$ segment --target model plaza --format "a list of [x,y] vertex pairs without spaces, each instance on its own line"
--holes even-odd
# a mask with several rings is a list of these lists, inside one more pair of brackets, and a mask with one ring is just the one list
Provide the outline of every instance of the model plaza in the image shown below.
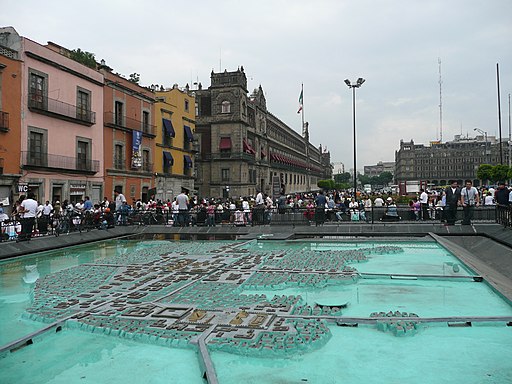
[[[37,280],[34,290],[34,302],[27,312],[30,319],[47,322],[66,323],[68,327],[168,346],[188,347],[202,338],[211,348],[220,348],[238,354],[279,355],[320,347],[331,337],[326,322],[340,316],[348,303],[308,303],[300,296],[287,295],[243,294],[243,290],[271,288],[277,290],[289,286],[324,287],[328,284],[351,284],[358,280],[357,270],[346,263],[367,262],[367,255],[374,253],[385,254],[404,252],[398,246],[382,246],[334,251],[320,251],[293,250],[250,252],[239,243],[228,244],[221,246],[205,243],[163,243],[127,254],[111,257],[100,262],[73,267]],[[407,313],[394,316],[406,317]]]

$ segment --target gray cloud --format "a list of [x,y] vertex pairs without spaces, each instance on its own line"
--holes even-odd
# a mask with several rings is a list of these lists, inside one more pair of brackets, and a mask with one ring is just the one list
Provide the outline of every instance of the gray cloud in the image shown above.
[[402,0],[364,1],[224,1],[214,2],[199,0],[192,3],[173,1],[87,1],[47,1],[44,7],[31,0],[20,2],[5,0],[0,17],[0,25],[13,25],[21,35],[41,43],[49,40],[70,48],[80,48],[95,53],[98,60],[104,58],[114,70],[127,76],[133,72],[141,73],[142,84],[182,85],[199,80],[207,87],[211,70],[233,70],[243,64],[249,81],[249,91],[261,84],[266,94],[268,109],[300,133],[300,115],[296,114],[301,83],[304,83],[305,118],[310,122],[311,139],[314,144],[328,146],[333,161],[343,161],[349,169],[352,165],[352,97],[342,80],[363,77],[368,80],[357,92],[358,167],[392,159],[401,139],[424,143],[436,139],[439,123],[438,57],[442,59],[443,82],[443,139],[448,140],[460,133],[473,135],[474,126],[486,130],[491,135],[497,133],[496,62],[500,63],[504,136],[508,136],[507,115],[507,95],[512,89],[512,22],[512,3],[508,0],[473,1],[453,0],[408,1]]

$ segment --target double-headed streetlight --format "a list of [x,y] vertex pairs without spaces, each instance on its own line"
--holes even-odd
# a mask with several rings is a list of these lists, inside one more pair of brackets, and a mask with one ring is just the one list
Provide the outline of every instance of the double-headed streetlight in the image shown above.
[[488,157],[488,141],[487,132],[482,130],[483,129],[475,128],[474,127],[474,131],[476,131],[481,134],[484,135],[485,145],[485,160],[487,164],[489,164]]
[[353,164],[354,172],[353,176],[354,188],[354,197],[357,197],[357,181],[356,158],[356,114],[355,93],[355,89],[360,87],[365,81],[365,79],[360,77],[355,83],[351,83],[350,80],[346,79],[344,81],[348,87],[352,89],[353,93]]

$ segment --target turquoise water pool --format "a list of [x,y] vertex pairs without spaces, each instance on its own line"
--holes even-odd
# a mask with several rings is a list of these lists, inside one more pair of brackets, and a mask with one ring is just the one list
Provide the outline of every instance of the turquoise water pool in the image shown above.
[[63,320],[63,330],[57,333],[53,331],[34,338],[33,344],[14,352],[5,352],[0,360],[0,383],[105,383],[118,382],[151,383],[169,382],[184,383],[204,382],[195,339],[204,335],[219,383],[365,383],[379,381],[389,383],[411,381],[417,383],[507,383],[512,381],[512,365],[507,357],[512,353],[512,328],[504,321],[473,321],[470,327],[449,327],[446,321],[415,324],[413,332],[400,333],[385,331],[374,324],[361,322],[357,327],[339,327],[345,318],[369,318],[373,312],[415,313],[421,318],[455,318],[512,317],[512,307],[484,282],[475,281],[473,272],[446,250],[433,242],[305,242],[127,241],[117,240],[0,262],[0,346],[40,329],[53,320]]

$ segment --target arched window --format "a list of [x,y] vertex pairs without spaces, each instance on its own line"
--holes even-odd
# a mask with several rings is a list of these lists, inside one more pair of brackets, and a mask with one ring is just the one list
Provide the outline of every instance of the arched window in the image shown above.
[[229,101],[225,100],[226,101],[223,101],[221,105],[222,105],[221,110],[222,113],[230,113],[231,111],[231,103]]

